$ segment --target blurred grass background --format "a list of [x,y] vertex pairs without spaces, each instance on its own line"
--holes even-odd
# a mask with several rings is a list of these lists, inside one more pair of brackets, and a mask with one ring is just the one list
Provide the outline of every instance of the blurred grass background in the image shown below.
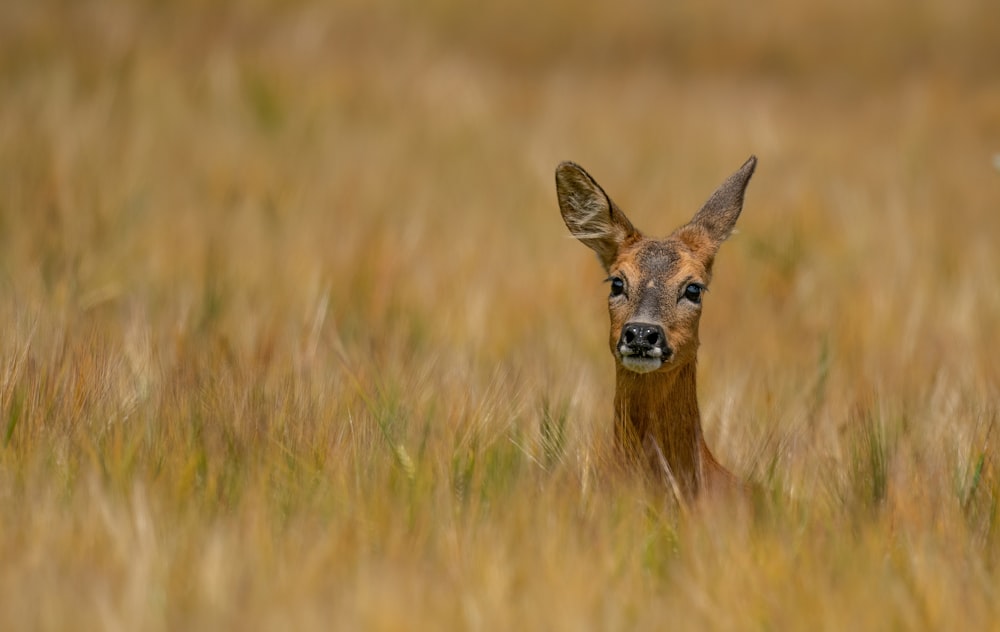
[[[1000,5],[986,1],[866,2],[550,2],[69,2],[12,0],[0,17],[0,629],[777,629],[993,628],[998,620],[997,440],[1000,298],[1000,180],[995,157],[1000,150]],[[563,158],[583,163],[646,232],[663,235],[690,217],[718,183],[753,152],[761,159],[736,236],[722,248],[701,328],[700,393],[707,437],[720,461],[761,486],[754,513],[715,508],[704,516],[680,517],[660,491],[612,474],[601,449],[610,436],[612,373],[602,275],[590,252],[568,237],[557,209],[551,172]]]

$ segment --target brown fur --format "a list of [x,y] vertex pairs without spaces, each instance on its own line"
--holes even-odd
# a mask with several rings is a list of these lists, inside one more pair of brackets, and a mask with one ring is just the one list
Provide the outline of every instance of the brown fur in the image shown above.
[[[625,289],[622,295],[609,297],[610,328],[609,343],[616,361],[615,430],[616,441],[627,458],[644,463],[649,470],[668,481],[683,500],[694,498],[703,490],[737,489],[743,484],[715,460],[703,438],[696,389],[696,362],[701,304],[683,298],[685,288],[692,283],[708,288],[716,251],[732,231],[741,210],[745,190],[757,162],[753,156],[735,173],[727,179],[713,194],[691,221],[660,241],[641,234],[591,176],[574,163],[561,163],[556,172],[557,193],[563,218],[570,232],[598,254],[599,261],[612,278],[622,279]],[[654,371],[641,374],[625,367],[617,347],[625,324],[636,322],[660,325],[672,355]]]

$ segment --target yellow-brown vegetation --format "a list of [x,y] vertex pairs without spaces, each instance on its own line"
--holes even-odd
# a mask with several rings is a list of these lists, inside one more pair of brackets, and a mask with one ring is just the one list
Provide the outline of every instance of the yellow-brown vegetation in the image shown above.
[[[1000,621],[998,532],[1000,369],[1000,79],[996,64],[1000,3],[983,1],[865,2],[580,2],[173,2],[12,0],[0,17],[0,629],[499,629],[988,629]],[[701,322],[700,397],[705,433],[719,461],[758,485],[752,512],[714,506],[685,518],[661,490],[616,472],[602,448],[611,436],[613,377],[601,267],[565,231],[554,196],[553,169],[564,158],[584,163],[644,231],[662,236],[690,217],[721,179],[752,152],[761,159],[736,234],[720,253]]]

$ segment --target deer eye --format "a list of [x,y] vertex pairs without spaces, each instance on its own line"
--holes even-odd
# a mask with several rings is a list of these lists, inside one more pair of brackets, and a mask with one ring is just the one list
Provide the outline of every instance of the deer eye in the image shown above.
[[704,286],[695,283],[691,283],[686,286],[683,297],[695,304],[701,304],[702,295],[705,289]]
[[615,297],[624,294],[625,288],[625,284],[622,278],[618,277],[613,277],[610,279],[611,285],[611,291],[610,296]]

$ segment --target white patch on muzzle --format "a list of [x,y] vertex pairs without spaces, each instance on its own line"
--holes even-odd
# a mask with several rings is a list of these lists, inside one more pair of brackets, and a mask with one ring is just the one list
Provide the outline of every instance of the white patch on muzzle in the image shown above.
[[642,374],[654,371],[660,368],[663,363],[661,358],[655,358],[635,356],[624,356],[621,360],[623,367],[631,371]]

